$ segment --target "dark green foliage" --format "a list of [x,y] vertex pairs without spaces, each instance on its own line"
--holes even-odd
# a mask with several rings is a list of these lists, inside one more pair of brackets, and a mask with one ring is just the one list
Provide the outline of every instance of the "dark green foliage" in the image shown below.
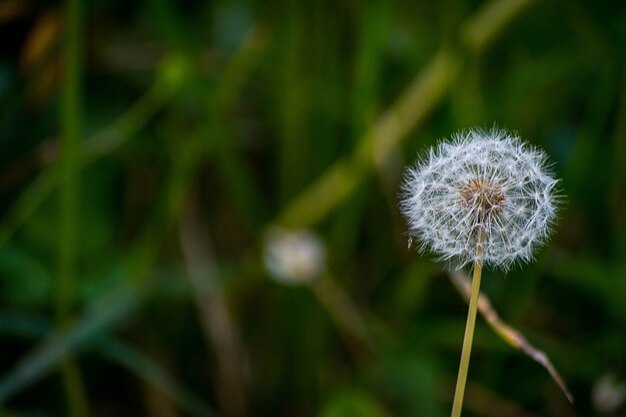
[[[3,41],[0,70],[0,415],[15,416],[204,416],[435,417],[448,415],[461,345],[466,308],[441,266],[407,247],[406,228],[396,206],[402,168],[434,142],[468,126],[501,126],[515,131],[550,155],[564,195],[554,239],[537,254],[537,261],[504,275],[486,270],[482,287],[502,317],[548,354],[572,390],[577,402],[571,406],[542,367],[498,339],[479,317],[464,416],[625,416],[625,403],[603,413],[607,401],[594,402],[592,392],[606,374],[626,382],[626,7],[623,1],[427,1],[153,0],[147,2],[6,0],[0,19]],[[273,281],[263,265],[263,241],[269,227],[280,224],[313,229],[326,244],[329,285],[287,285]],[[78,33],[67,25],[73,12],[78,12]]]

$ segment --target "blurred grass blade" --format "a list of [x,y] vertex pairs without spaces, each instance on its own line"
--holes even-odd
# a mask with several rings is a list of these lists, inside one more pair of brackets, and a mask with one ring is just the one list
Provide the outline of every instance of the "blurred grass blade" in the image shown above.
[[383,166],[392,152],[415,126],[426,118],[443,97],[454,80],[459,67],[458,59],[448,51],[442,51],[433,60],[416,78],[406,91],[400,97],[378,120],[374,125],[360,140],[360,144],[355,154],[351,159],[339,161],[329,168],[324,175],[296,198],[278,216],[277,223],[289,227],[308,227],[324,218],[353,191],[371,169],[372,163]]
[[[543,366],[549,373],[571,403],[575,402],[573,396],[567,387],[564,381],[546,354],[531,345],[521,333],[503,321],[495,310],[486,296],[481,293],[479,297],[478,306],[478,310],[483,317],[498,336],[511,346],[521,351]],[[469,299],[471,288],[471,282],[460,270],[449,274],[451,281],[455,287],[467,302]]]
[[[382,115],[360,140],[360,145],[353,157],[347,160],[340,160],[328,169],[326,173],[292,201],[278,216],[276,223],[288,227],[309,227],[324,218],[355,190],[364,177],[374,168],[383,170],[389,159],[402,143],[409,133],[422,123],[441,101],[455,81],[463,63],[462,54],[444,47],[439,51],[400,96]],[[469,39],[465,41],[465,46],[477,52],[483,51],[494,41],[498,34],[534,0],[508,0],[504,2],[490,2],[466,20],[463,31]],[[478,28],[476,21],[481,24]]]
[[318,300],[324,307],[339,330],[341,335],[345,338],[349,348],[353,350],[357,357],[363,354],[370,354],[376,351],[376,347],[366,320],[362,314],[354,304],[341,286],[339,286],[333,277],[328,274],[317,279],[310,283],[311,288]]
[[65,24],[64,55],[64,71],[61,92],[61,103],[59,115],[60,133],[60,199],[58,255],[58,270],[56,290],[56,313],[60,323],[64,322],[70,315],[76,292],[76,286],[75,279],[76,275],[79,220],[79,187],[78,166],[80,158],[80,148],[82,140],[82,109],[81,105],[82,65],[82,35],[81,31],[82,15],[82,6],[80,0],[67,0],[65,6],[66,20]]
[[[66,0],[64,6],[65,17],[64,21],[63,58],[64,68],[60,92],[61,105],[59,113],[60,135],[60,167],[59,220],[57,256],[56,297],[56,320],[59,327],[63,330],[71,320],[75,304],[77,289],[77,278],[80,217],[80,183],[78,174],[81,152],[83,111],[82,107],[83,51],[83,6],[81,0]],[[60,364],[69,415],[75,417],[86,417],[90,415],[89,403],[85,390],[80,368],[72,356],[66,356]]]
[[[201,399],[173,379],[154,361],[133,347],[110,336],[105,335],[94,340],[94,347],[103,357],[122,366],[144,380],[169,397],[190,415],[198,417],[215,416],[215,412]],[[40,317],[8,312],[0,312],[0,333],[21,337],[34,338],[44,337],[52,328],[49,321]]]
[[98,345],[98,349],[106,358],[123,366],[153,386],[174,401],[186,412],[191,416],[200,417],[216,416],[215,412],[197,396],[179,384],[172,378],[156,363],[151,359],[132,346],[108,337],[99,341]]
[[461,38],[464,44],[475,53],[479,54],[485,50],[501,34],[504,29],[528,7],[538,0],[501,0],[488,2],[488,6],[484,7],[478,12],[466,20],[461,28]]
[[[172,58],[165,62],[160,74],[152,87],[125,113],[110,125],[95,133],[86,140],[80,150],[80,157],[75,170],[79,171],[89,166],[103,156],[109,153],[133,137],[149,122],[152,117],[167,104],[179,89],[183,78],[184,64]],[[41,172],[11,207],[0,225],[0,247],[4,246],[11,237],[29,218],[59,184],[61,177],[60,167],[58,163],[54,163]]]
[[189,201],[181,221],[179,233],[181,246],[199,318],[207,345],[212,346],[216,359],[215,379],[220,409],[224,414],[233,417],[246,415],[245,372],[243,366],[244,356],[234,319],[228,308],[227,302],[218,281],[220,273],[210,236],[202,231],[207,230],[202,218],[198,201],[192,197]]
[[70,353],[78,351],[103,331],[125,318],[141,301],[140,294],[128,287],[119,289],[108,296],[99,301],[100,306],[64,333],[54,332],[41,343],[41,345],[16,364],[12,371],[0,378],[0,404],[4,403],[14,395],[52,370]]

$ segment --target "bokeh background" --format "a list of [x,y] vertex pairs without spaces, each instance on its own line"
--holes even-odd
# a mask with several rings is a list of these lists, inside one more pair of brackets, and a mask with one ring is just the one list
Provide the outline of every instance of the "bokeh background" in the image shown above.
[[0,416],[202,416],[437,417],[449,414],[465,322],[466,305],[442,265],[408,247],[406,227],[397,207],[402,169],[435,142],[469,126],[507,127],[549,154],[565,195],[553,240],[538,252],[536,262],[508,272],[486,271],[482,289],[502,318],[548,355],[576,397],[571,405],[543,367],[496,335],[479,316],[465,404],[466,416],[626,416],[626,6],[623,1],[545,0],[340,1],[238,0],[57,1],[3,0],[0,11]]

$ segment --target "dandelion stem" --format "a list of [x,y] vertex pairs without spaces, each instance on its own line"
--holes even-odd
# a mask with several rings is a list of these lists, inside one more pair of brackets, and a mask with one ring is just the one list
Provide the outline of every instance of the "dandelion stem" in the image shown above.
[[[472,283],[470,301],[465,331],[462,350],[461,358],[452,409],[451,417],[460,417],[461,413],[464,394],[468,371],[476,318],[478,300],[480,292],[480,287],[482,268],[482,264],[480,260],[474,262]],[[478,246],[479,254],[481,251],[481,242]],[[483,239],[479,238],[479,242]]]

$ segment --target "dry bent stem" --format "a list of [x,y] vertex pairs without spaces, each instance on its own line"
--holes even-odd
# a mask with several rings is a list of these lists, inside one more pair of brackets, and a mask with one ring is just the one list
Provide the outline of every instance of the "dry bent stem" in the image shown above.
[[476,261],[474,265],[470,301],[465,331],[459,370],[456,386],[451,417],[460,417],[468,371],[476,318],[478,300],[480,292],[480,286],[482,266],[480,261]]
[[[485,294],[480,294],[478,299],[477,308],[478,312],[497,335],[508,344],[526,354],[545,368],[570,402],[573,403],[574,399],[565,382],[555,367],[550,360],[547,354],[530,344],[523,334],[502,320]],[[454,285],[468,303],[471,296],[471,282],[463,273],[457,271],[449,275]]]

